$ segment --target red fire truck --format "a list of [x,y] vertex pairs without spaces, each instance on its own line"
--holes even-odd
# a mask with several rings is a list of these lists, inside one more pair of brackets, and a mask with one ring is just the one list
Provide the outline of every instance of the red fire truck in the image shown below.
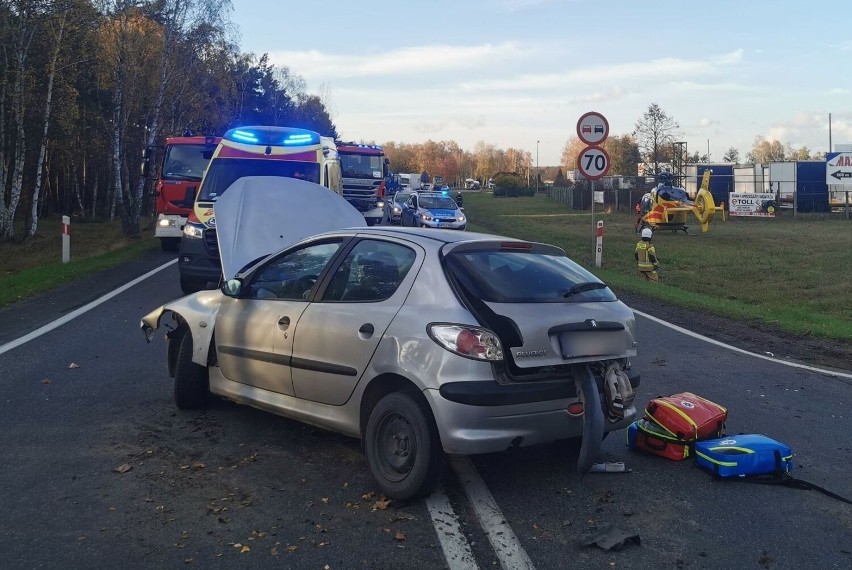
[[[183,227],[192,209],[196,194],[204,173],[221,138],[209,136],[179,136],[166,139],[159,171],[156,175],[155,184],[155,205],[157,217],[154,237],[160,238],[163,251],[177,251],[183,234]],[[151,149],[147,149],[144,156],[143,173],[147,173],[150,169]]]

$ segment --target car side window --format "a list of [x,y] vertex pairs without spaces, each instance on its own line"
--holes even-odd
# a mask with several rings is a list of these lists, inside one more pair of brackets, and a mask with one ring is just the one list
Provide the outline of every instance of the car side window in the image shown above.
[[256,299],[300,300],[307,299],[319,276],[325,267],[340,247],[341,241],[335,241],[309,245],[281,256],[262,268],[252,281],[250,286],[249,297]]
[[333,276],[323,297],[323,301],[336,302],[375,302],[388,299],[394,294],[412,266],[416,258],[415,250],[400,244],[376,240],[361,240],[348,254]]

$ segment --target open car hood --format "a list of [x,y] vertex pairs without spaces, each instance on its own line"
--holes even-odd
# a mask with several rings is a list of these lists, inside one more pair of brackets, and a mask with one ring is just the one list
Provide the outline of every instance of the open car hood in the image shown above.
[[224,280],[228,280],[249,263],[261,257],[280,250],[310,236],[324,232],[346,228],[366,226],[364,217],[341,196],[321,185],[297,179],[266,176],[240,178],[219,197],[214,206],[215,223]]

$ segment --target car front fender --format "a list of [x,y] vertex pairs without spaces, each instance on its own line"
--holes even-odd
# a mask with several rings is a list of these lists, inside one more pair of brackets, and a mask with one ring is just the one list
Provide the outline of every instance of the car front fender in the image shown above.
[[161,323],[162,317],[167,313],[171,313],[173,319],[179,323],[186,323],[192,335],[193,341],[193,352],[192,361],[206,367],[208,362],[208,353],[213,335],[216,316],[222,300],[222,293],[217,290],[205,290],[177,300],[159,307],[142,318],[140,325],[147,341],[150,342]]

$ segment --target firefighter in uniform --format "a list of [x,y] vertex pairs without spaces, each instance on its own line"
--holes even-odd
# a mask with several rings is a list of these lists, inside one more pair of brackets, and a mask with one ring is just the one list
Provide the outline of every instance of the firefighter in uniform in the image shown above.
[[659,261],[657,257],[655,248],[651,241],[653,233],[650,228],[644,228],[641,233],[641,241],[638,242],[635,248],[634,256],[638,264],[638,270],[641,276],[646,280],[657,282],[658,278]]

